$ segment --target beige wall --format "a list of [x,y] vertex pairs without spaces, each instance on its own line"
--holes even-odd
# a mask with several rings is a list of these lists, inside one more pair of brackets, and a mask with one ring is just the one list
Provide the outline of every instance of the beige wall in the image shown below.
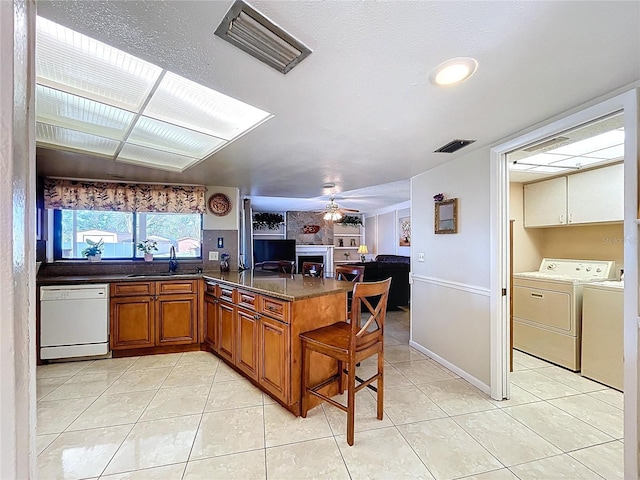
[[[490,267],[490,256],[489,161],[489,148],[483,148],[412,178],[412,268],[413,280],[411,298],[411,340],[413,345],[452,369],[488,393],[490,382]],[[434,217],[433,196],[441,191],[448,198],[458,198],[458,234],[434,235]],[[426,254],[423,262],[417,261],[420,252]]]
[[583,226],[575,226],[544,229],[544,244],[542,252],[545,257],[556,258],[590,259],[599,260],[615,260],[619,268],[623,265],[623,223],[618,224],[606,224]]

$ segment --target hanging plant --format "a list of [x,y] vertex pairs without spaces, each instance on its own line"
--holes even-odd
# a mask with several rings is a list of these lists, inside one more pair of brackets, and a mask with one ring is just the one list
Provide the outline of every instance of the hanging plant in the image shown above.
[[347,226],[358,226],[363,224],[361,218],[357,216],[344,215],[337,223]]
[[275,230],[279,229],[281,224],[284,222],[284,218],[282,214],[276,213],[263,212],[259,213],[255,213],[253,221],[253,228],[259,230],[269,229],[270,230]]

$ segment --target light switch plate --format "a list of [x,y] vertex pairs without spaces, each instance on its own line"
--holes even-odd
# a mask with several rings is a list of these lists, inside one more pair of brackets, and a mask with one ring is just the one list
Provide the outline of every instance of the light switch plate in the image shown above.
[[424,262],[425,260],[425,253],[421,252],[419,252],[418,255],[418,261],[420,262]]
[[219,259],[219,253],[216,251],[210,251],[209,254],[209,259],[210,261],[214,261]]

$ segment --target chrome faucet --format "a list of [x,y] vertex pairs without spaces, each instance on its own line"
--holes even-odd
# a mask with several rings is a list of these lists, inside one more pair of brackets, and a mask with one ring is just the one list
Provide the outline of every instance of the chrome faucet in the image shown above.
[[169,272],[172,273],[176,271],[178,266],[178,264],[176,256],[175,248],[172,244],[170,251],[169,264]]

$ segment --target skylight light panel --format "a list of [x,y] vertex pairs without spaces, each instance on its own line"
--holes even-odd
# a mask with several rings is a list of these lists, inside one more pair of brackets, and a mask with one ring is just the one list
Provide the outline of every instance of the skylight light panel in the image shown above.
[[168,71],[142,114],[227,140],[231,140],[271,117],[269,113],[174,74]]
[[53,148],[71,151],[76,151],[87,152],[103,156],[113,157],[119,145],[118,141],[113,140],[69,129],[36,122],[36,140],[39,146],[47,148]]
[[566,160],[561,161],[553,164],[555,166],[571,167],[576,168],[580,168],[600,163],[607,161],[601,158],[594,158],[582,156],[580,157],[572,157]]
[[564,146],[553,150],[547,153],[562,154],[577,156],[584,155],[589,153],[625,143],[624,142],[624,131],[616,129]]
[[127,142],[143,146],[159,149],[181,155],[192,157],[202,158],[217,149],[223,146],[226,142],[221,139],[177,126],[146,117],[140,117],[128,138]]
[[56,90],[40,85],[36,85],[36,120],[45,123],[117,140],[122,140],[134,119],[135,115],[129,112],[81,97]]
[[199,161],[199,159],[188,157],[141,146],[125,144],[121,151],[116,159],[118,161],[129,163],[160,169],[180,172]]
[[592,152],[585,155],[587,157],[612,160],[618,158],[622,159],[624,156],[624,144],[620,144],[609,148]]
[[530,156],[522,159],[518,161],[519,163],[535,165],[548,165],[558,161],[563,160],[570,157],[567,155],[557,155],[545,153]]
[[37,17],[36,62],[36,82],[83,96],[105,103],[136,112],[143,103],[162,72],[161,68],[110,46],[41,17]]

